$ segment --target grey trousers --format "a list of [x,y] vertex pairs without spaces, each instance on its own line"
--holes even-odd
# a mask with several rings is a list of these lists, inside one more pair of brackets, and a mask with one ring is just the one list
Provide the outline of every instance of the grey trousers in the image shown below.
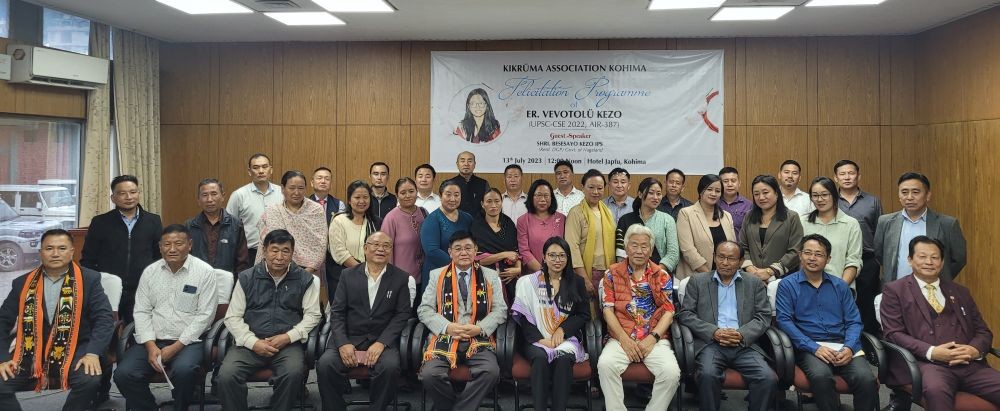
[[423,363],[419,375],[421,382],[433,401],[434,410],[445,410],[468,411],[477,410],[483,401],[491,392],[498,381],[500,372],[495,352],[486,349],[482,349],[470,358],[466,358],[461,354],[468,349],[468,343],[464,342],[458,346],[459,364],[463,363],[471,368],[472,380],[467,383],[463,391],[456,396],[451,384],[449,377],[450,366],[446,360],[436,357]]
[[247,379],[261,368],[270,368],[274,373],[271,379],[274,386],[274,391],[271,401],[271,409],[280,410],[289,410],[293,408],[295,400],[303,386],[308,370],[305,364],[303,344],[299,343],[292,343],[282,349],[272,357],[263,357],[244,347],[235,347],[227,353],[220,368],[218,380],[220,400],[224,410],[240,411],[248,409],[247,398]]

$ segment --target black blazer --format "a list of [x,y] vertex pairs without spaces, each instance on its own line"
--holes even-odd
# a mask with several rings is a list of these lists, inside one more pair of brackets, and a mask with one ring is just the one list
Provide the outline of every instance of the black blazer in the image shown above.
[[[105,272],[121,277],[123,284],[123,298],[133,298],[142,272],[150,264],[160,259],[159,242],[163,229],[160,216],[140,207],[140,214],[130,234],[117,208],[93,218],[88,229],[79,265],[100,272]],[[132,312],[128,312],[125,317],[130,317]]]
[[368,282],[364,263],[342,271],[331,306],[330,322],[331,326],[327,349],[337,349],[346,344],[353,344],[357,350],[366,351],[370,345],[376,342],[381,342],[388,348],[397,347],[402,331],[411,315],[410,298],[408,286],[408,274],[391,264],[387,265],[376,294],[374,305],[369,305]]
[[[84,294],[80,325],[78,336],[76,355],[77,359],[86,354],[104,355],[112,338],[115,326],[112,314],[111,306],[101,284],[101,274],[95,271],[81,267]],[[15,278],[12,282],[10,292],[0,308],[0,344],[0,362],[10,361],[11,353],[8,349],[16,335],[8,331],[14,330],[18,323],[20,315],[19,309],[20,295],[29,273]],[[51,325],[45,312],[42,332],[45,344],[51,331]]]

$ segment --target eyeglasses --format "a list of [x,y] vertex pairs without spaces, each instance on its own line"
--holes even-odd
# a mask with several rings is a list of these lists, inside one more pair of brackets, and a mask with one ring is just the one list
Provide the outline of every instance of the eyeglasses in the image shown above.
[[456,252],[454,253],[468,252],[470,253],[475,251],[475,246],[473,245],[466,245],[468,246],[460,247],[461,246],[450,247],[451,251]]
[[651,248],[651,246],[647,244],[643,244],[629,243],[627,248],[634,250],[649,251]]
[[393,244],[389,243],[382,243],[366,242],[365,244],[372,247],[374,249],[391,250]]
[[805,251],[801,251],[802,256],[807,257],[809,257],[824,258],[828,256],[824,253],[820,252]]
[[812,194],[811,197],[812,199],[817,200],[824,199],[828,199],[832,197],[832,193],[826,192],[828,193],[816,194]]
[[471,103],[468,105],[472,108],[484,108],[487,106],[485,102],[477,102],[475,103]]
[[547,255],[546,253],[546,258],[556,261],[563,261],[567,259],[567,254],[563,253],[548,253]]
[[720,262],[738,262],[740,259],[737,257],[720,256],[716,255],[715,259]]

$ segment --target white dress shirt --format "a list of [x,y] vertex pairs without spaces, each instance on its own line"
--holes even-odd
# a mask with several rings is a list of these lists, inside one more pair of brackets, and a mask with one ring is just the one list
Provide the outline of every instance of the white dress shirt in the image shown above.
[[212,266],[196,257],[189,255],[182,266],[175,272],[171,271],[165,260],[161,259],[146,267],[142,274],[137,288],[133,315],[135,323],[135,339],[140,344],[154,340],[178,340],[186,346],[199,341],[199,336],[209,329],[217,309],[217,276]]

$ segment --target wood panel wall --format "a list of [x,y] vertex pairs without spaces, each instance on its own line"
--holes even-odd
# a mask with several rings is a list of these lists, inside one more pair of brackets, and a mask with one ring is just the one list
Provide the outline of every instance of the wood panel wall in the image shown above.
[[[82,119],[86,117],[86,91],[55,87],[18,84],[10,84],[6,81],[0,79],[0,113],[6,114],[27,115],[70,118]],[[4,38],[0,38],[0,49],[5,54],[9,40]]]

